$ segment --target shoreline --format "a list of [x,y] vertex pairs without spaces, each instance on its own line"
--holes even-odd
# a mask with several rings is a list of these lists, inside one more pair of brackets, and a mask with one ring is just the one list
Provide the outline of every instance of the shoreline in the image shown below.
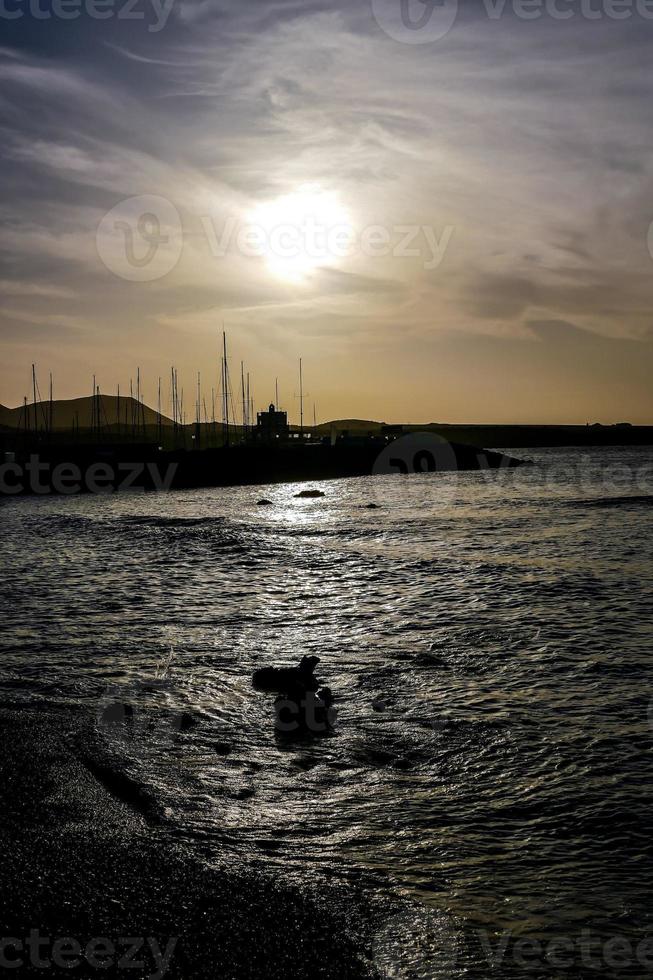
[[82,714],[0,709],[0,789],[4,803],[2,826],[3,873],[0,888],[0,957],[4,957],[3,967],[20,975],[43,972],[43,963],[60,967],[73,976],[117,976],[200,978],[338,978],[356,980],[378,976],[371,962],[371,913],[362,896],[343,886],[328,894],[312,894],[310,887],[299,889],[250,869],[224,871],[210,868],[169,837],[154,802],[107,760],[93,756],[90,727]]

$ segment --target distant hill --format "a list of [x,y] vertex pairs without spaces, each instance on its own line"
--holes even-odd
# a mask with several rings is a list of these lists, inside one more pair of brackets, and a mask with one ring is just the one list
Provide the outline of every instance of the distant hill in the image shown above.
[[[112,395],[101,395],[95,400],[90,396],[67,400],[53,400],[52,405],[52,426],[54,430],[66,430],[74,427],[89,428],[93,425],[94,413],[93,401],[99,413],[101,426],[113,425],[130,426],[134,423],[139,426],[158,425],[158,413],[144,404],[140,404],[132,397],[119,397]],[[48,428],[50,407],[49,401],[38,403],[28,403],[26,409],[22,406],[12,409],[0,405],[0,425],[15,428],[34,428],[35,420],[38,429]],[[172,420],[162,415],[162,426],[170,426],[174,424]]]
[[[355,437],[378,434],[395,436],[416,431],[429,431],[451,441],[489,448],[600,445],[653,445],[653,427],[621,423],[613,425],[530,425],[454,424],[432,423],[387,425],[379,421],[359,419],[338,419],[321,423],[315,427],[316,435],[323,438],[342,433]],[[100,427],[111,430],[112,438],[148,441],[158,439],[158,412],[133,398],[102,394],[94,403],[99,404]],[[53,430],[59,433],[58,440],[66,440],[73,429],[86,430],[87,439],[94,422],[93,397],[87,396],[81,398],[52,401]],[[35,422],[40,433],[48,430],[50,405],[48,401],[36,404],[36,411],[33,403],[13,409],[0,404],[0,432],[10,438],[21,430],[34,431]],[[222,443],[222,423],[218,421],[217,426],[210,423],[201,427],[200,442],[202,446]],[[185,445],[192,446],[194,438],[194,405],[186,413],[186,427],[181,437]],[[160,435],[161,443],[167,447],[171,444],[174,422],[162,414],[161,423],[164,430]],[[235,438],[243,431],[237,421],[231,421],[230,431]],[[295,433],[300,427],[291,423],[290,430]],[[305,432],[313,431],[312,425],[304,425]],[[179,439],[179,430],[175,436],[175,446]]]
[[[328,434],[333,427],[338,431],[359,432],[376,432],[380,430],[385,423],[371,420],[349,419],[341,419],[317,424],[316,431],[323,434]],[[312,428],[312,426],[306,426],[306,428]]]

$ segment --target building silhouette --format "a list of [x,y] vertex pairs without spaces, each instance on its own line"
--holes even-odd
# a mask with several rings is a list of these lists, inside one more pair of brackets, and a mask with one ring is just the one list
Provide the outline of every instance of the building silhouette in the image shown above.
[[287,413],[276,409],[274,404],[271,403],[267,412],[261,412],[257,413],[257,424],[255,432],[256,439],[267,443],[287,440],[289,436],[289,430],[287,418]]

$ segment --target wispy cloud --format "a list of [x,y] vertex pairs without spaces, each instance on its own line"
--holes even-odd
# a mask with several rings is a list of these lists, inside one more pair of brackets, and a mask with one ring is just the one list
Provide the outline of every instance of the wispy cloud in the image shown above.
[[[61,330],[61,358],[73,347],[69,326],[88,331],[93,358],[102,348],[118,374],[127,355],[114,339],[128,337],[133,348],[159,342],[149,356],[185,362],[189,370],[209,352],[209,337],[224,315],[259,372],[266,370],[260,350],[280,350],[289,358],[303,344],[323,343],[324,383],[335,405],[349,368],[339,358],[383,348],[389,363],[405,363],[405,376],[423,371],[425,351],[437,346],[439,362],[464,377],[488,337],[499,345],[483,351],[500,377],[507,338],[516,343],[514,358],[527,374],[540,324],[555,323],[556,344],[581,330],[584,343],[640,344],[639,360],[652,366],[653,261],[647,246],[648,223],[653,219],[653,168],[650,162],[649,23],[524,22],[508,16],[492,22],[465,4],[449,35],[432,45],[404,45],[383,34],[368,4],[289,0],[275,3],[177,2],[164,30],[152,35],[142,24],[114,21],[49,22],[47,40],[27,18],[0,50],[0,124],[5,154],[0,269],[8,305],[1,313],[8,328],[39,312],[34,302],[50,303],[48,330]],[[231,252],[222,258],[212,254],[201,219],[240,221],[259,204],[288,194],[308,181],[335,193],[357,229],[417,225],[455,229],[441,264],[429,271],[422,256],[356,256],[316,268],[299,285],[281,281],[262,260]],[[98,223],[121,199],[153,194],[172,202],[180,215],[184,246],[179,262],[160,282],[127,282],[104,265],[95,246]],[[645,415],[648,396],[635,369],[630,397],[634,414]],[[448,417],[433,384],[434,405],[423,404],[423,417]],[[12,361],[2,377],[5,403],[15,396]],[[415,385],[401,378],[406,418],[416,396]],[[369,360],[379,385],[387,384],[386,368]],[[631,371],[629,354],[615,358],[615,371]],[[484,410],[481,395],[472,399],[471,417]],[[573,404],[572,381],[563,395]]]

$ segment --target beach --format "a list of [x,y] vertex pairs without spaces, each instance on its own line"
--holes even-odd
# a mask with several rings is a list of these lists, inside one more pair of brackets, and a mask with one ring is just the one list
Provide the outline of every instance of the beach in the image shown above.
[[350,894],[311,895],[310,886],[302,891],[252,871],[219,871],[210,869],[169,838],[164,823],[148,799],[105,758],[93,757],[93,730],[80,713],[4,710],[0,714],[0,791],[3,802],[2,873],[0,897],[2,971],[18,976],[57,967],[75,976],[118,975],[155,978],[320,977],[362,978],[374,975],[366,955],[365,921],[361,899]]

